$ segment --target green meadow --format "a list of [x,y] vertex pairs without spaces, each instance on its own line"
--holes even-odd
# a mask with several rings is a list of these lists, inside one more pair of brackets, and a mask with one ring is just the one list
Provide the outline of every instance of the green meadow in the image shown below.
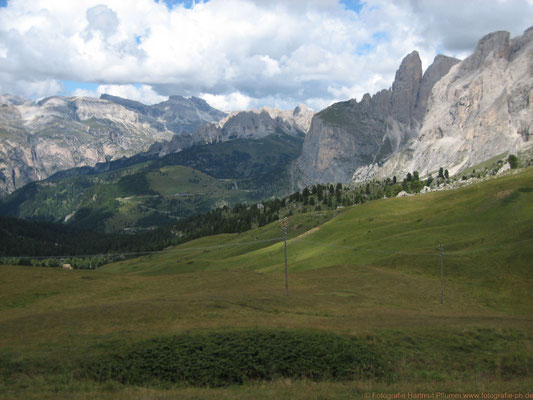
[[[289,218],[287,246],[290,296],[285,296],[284,249],[279,221],[244,233],[205,237],[154,254],[107,265],[95,271],[3,266],[0,276],[0,393],[2,398],[69,399],[271,399],[303,399],[368,398],[368,393],[529,393],[533,387],[533,172],[531,168],[463,188],[407,197],[378,200],[334,211],[299,214]],[[152,185],[158,185],[158,175],[148,176]],[[444,301],[441,305],[441,283],[444,288]],[[445,279],[441,282],[441,260]]]

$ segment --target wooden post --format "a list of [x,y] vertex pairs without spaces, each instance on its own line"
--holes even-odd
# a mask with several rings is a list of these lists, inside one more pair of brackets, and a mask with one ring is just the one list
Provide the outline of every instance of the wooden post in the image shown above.
[[440,303],[443,304],[444,296],[444,281],[443,262],[443,246],[441,242],[439,246],[440,254],[440,258],[441,278],[441,296]]
[[287,255],[287,237],[288,219],[285,217],[282,221],[283,232],[284,236],[284,247],[285,267],[285,288],[286,296],[289,296],[288,277]]

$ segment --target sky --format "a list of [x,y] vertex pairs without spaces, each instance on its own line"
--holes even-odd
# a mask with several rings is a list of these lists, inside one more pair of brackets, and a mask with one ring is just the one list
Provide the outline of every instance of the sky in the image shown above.
[[438,53],[463,58],[471,54],[481,36],[494,31],[507,29],[514,38],[533,24],[533,0],[166,0],[0,0],[0,92],[36,99],[54,95],[85,96],[99,97],[103,92],[151,104],[166,100],[169,95],[196,96],[225,111],[234,111],[255,107],[270,106],[291,109],[301,102],[318,111],[334,102],[353,98],[360,99],[364,93],[373,93],[390,87],[402,58],[413,50],[419,50],[424,70]]

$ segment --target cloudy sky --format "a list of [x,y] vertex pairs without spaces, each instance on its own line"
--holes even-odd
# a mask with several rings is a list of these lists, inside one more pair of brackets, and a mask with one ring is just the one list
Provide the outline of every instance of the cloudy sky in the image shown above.
[[108,93],[141,101],[150,104],[162,101],[172,94],[202,97],[215,107],[228,111],[266,105],[292,109],[299,102],[318,110],[335,101],[361,97],[365,93],[390,87],[396,70],[405,55],[416,48],[420,52],[424,69],[440,53],[463,58],[471,52],[482,35],[497,30],[507,30],[515,37],[533,24],[533,0],[213,0],[207,1],[175,0],[0,0],[0,93],[9,93],[37,99],[55,94],[97,96]]

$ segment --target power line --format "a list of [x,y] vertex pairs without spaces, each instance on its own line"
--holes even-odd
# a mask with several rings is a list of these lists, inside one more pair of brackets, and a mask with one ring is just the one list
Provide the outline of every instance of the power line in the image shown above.
[[[323,246],[329,247],[340,248],[349,250],[370,252],[384,254],[414,256],[439,256],[441,252],[434,252],[430,253],[424,252],[405,252],[394,250],[390,250],[371,248],[360,247],[340,245],[318,241],[310,239],[297,237],[290,241],[294,243],[295,240],[301,240]],[[473,253],[482,252],[493,249],[498,249],[504,247],[516,245],[533,241],[533,238],[520,241],[491,246],[487,246],[479,248],[467,250],[447,251],[445,255],[459,255],[459,256]]]
[[434,256],[440,253],[419,253],[421,252],[413,253],[401,252],[389,250],[370,248],[359,247],[339,245],[328,243],[316,241],[310,239],[302,238],[294,238],[296,239],[305,241],[319,245],[329,247],[340,248],[349,250],[371,252],[383,254],[391,254],[391,255],[395,254],[402,255],[415,255]]
[[[172,252],[183,252],[207,250],[230,247],[234,247],[247,244],[273,242],[280,242],[284,240],[284,236],[270,239],[256,240],[227,244],[216,245],[212,246],[174,248],[164,250],[140,252],[116,253],[87,254],[77,255],[66,255],[36,256],[22,255],[0,256],[0,258],[17,258],[40,259],[65,258],[105,257],[132,256],[139,256]],[[289,245],[299,241],[304,241],[322,246],[357,251],[369,252],[379,254],[383,254],[413,256],[439,256],[441,252],[410,252],[353,246],[340,245],[299,237],[295,237],[287,241]],[[487,246],[479,248],[466,250],[448,251],[444,254],[448,256],[461,256],[489,250],[531,242],[533,238],[515,242],[500,244],[502,245]]]
[[163,250],[140,252],[118,253],[89,254],[83,255],[66,255],[44,256],[1,256],[0,258],[18,258],[41,259],[72,258],[97,257],[111,257],[126,256],[159,254],[173,252],[184,252],[206,250],[229,247],[234,247],[242,245],[256,243],[273,242],[275,241],[280,242],[284,237],[276,237],[278,238],[240,242],[236,243],[219,245],[198,247],[180,248],[175,248]]

